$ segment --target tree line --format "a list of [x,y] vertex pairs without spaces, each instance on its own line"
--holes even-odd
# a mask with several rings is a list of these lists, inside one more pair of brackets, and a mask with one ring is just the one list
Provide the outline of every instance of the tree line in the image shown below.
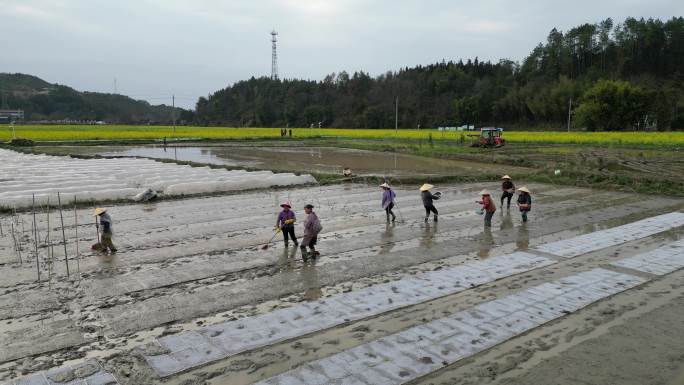
[[194,117],[195,124],[255,127],[306,127],[320,124],[324,127],[385,128],[394,126],[396,102],[398,97],[399,126],[409,128],[463,125],[558,128],[565,127],[571,102],[573,127],[593,130],[684,129],[684,94],[682,83],[684,72],[684,17],[675,17],[669,20],[628,18],[621,23],[615,23],[610,18],[594,24],[584,24],[564,32],[552,28],[545,42],[539,44],[521,63],[504,59],[497,62],[474,60],[448,61],[391,72],[375,77],[361,71],[350,74],[344,71],[328,75],[321,81],[290,79],[253,78],[238,82],[198,100]]

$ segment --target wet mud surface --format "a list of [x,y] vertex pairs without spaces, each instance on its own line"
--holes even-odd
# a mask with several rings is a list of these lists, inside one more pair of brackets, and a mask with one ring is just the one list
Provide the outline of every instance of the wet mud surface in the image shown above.
[[[606,266],[614,260],[664,246],[684,236],[682,227],[569,259],[542,254],[555,264],[495,281],[456,294],[391,311],[226,358],[162,379],[150,368],[141,355],[155,350],[155,338],[256,315],[433,271],[493,257],[667,213],[684,209],[683,200],[531,183],[535,204],[528,224],[522,224],[517,209],[498,208],[492,229],[484,229],[481,216],[475,214],[477,192],[483,188],[498,191],[496,183],[437,186],[445,197],[435,203],[440,211],[439,222],[423,222],[424,211],[415,185],[397,188],[397,223],[386,225],[377,187],[355,184],[293,189],[110,207],[118,253],[104,256],[89,249],[97,241],[89,210],[78,210],[78,238],[72,211],[65,216],[69,276],[67,280],[62,234],[51,212],[50,239],[44,212],[37,216],[40,285],[38,281],[30,213],[1,216],[0,246],[0,383],[55,367],[95,359],[122,384],[246,384],[274,376],[302,364],[523,289],[575,273]],[[684,330],[676,305],[682,301],[684,290],[682,271],[661,277],[629,272],[652,279],[647,285],[618,294],[412,383],[544,383],[544,379],[558,379],[558,384],[570,384],[575,377],[558,375],[564,361],[572,360],[574,371],[600,359],[617,370],[634,356],[606,357],[611,345],[618,351],[634,349],[634,342],[620,341],[626,335],[646,342],[651,334],[638,332],[640,325],[658,317],[657,330],[672,329],[652,338],[664,338],[647,356],[654,357],[677,342],[673,333]],[[320,259],[305,264],[297,248],[285,248],[279,235],[267,250],[259,249],[271,236],[279,202],[292,200],[300,221],[304,221],[303,204],[313,203],[325,229],[319,239]],[[670,349],[669,364],[647,368],[648,358],[643,359],[643,375],[658,371],[663,379],[677,375],[677,349]],[[582,373],[584,383],[601,383],[599,369]],[[13,223],[18,228],[19,254],[7,229]],[[595,358],[582,361],[587,354]]]
[[[62,153],[96,155],[115,157],[142,157],[238,167],[245,167],[272,170],[294,170],[302,172],[311,172],[335,174],[341,175],[344,168],[348,167],[357,175],[363,176],[374,175],[394,176],[435,175],[473,175],[483,171],[497,173],[497,167],[486,162],[440,159],[389,152],[380,152],[330,147],[311,147],[293,144],[289,146],[275,145],[260,147],[248,147],[226,144],[222,146],[204,146],[200,147],[182,146],[154,146],[88,147],[68,146],[35,148],[39,151],[47,151],[51,153]],[[509,167],[510,172],[521,171],[520,167]]]

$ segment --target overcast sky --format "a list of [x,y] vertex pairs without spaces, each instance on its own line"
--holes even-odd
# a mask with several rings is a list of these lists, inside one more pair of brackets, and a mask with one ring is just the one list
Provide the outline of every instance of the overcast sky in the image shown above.
[[403,67],[453,59],[477,57],[497,61],[502,57],[520,61],[555,27],[565,30],[585,22],[596,22],[610,16],[619,23],[627,16],[665,18],[684,15],[684,0],[586,0],[564,1],[534,0],[424,0],[418,1],[396,0],[115,0],[0,0],[0,72],[18,72],[36,75],[48,81],[68,85],[80,90],[113,92],[116,77],[118,92],[158,104],[170,104],[170,95],[175,93],[178,106],[193,107],[199,96],[206,95],[239,80],[254,76],[270,75],[271,65],[270,31],[274,28],[279,32],[278,52],[280,77],[320,80],[331,72],[362,70],[376,75]]

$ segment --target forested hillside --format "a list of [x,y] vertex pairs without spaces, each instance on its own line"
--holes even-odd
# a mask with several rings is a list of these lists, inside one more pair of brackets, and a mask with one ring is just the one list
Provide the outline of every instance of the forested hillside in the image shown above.
[[684,128],[684,18],[677,17],[666,21],[628,18],[620,24],[608,19],[595,24],[585,24],[564,32],[555,29],[520,63],[504,59],[496,63],[473,60],[445,61],[436,64],[407,68],[372,78],[364,72],[331,74],[321,81],[257,78],[238,82],[198,101],[194,122],[204,125],[258,126],[307,126],[320,123],[325,127],[394,127],[394,98],[399,97],[399,127],[430,127],[467,124],[533,128],[537,127],[560,128],[566,125],[570,98],[573,102],[574,126],[598,130],[665,129]]
[[[25,121],[54,120],[104,121],[110,123],[160,123],[167,124],[171,122],[173,117],[171,106],[160,105],[154,106],[145,101],[133,99],[124,95],[89,92],[80,92],[64,85],[52,84],[32,75],[0,73],[0,95],[2,99],[1,108],[21,109],[25,111]],[[176,107],[176,117],[178,121],[192,119],[192,113]]]

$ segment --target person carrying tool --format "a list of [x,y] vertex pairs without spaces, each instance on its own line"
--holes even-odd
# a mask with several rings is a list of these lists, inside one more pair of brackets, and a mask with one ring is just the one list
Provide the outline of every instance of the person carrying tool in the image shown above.
[[425,210],[426,214],[424,221],[427,223],[429,218],[430,212],[434,213],[434,222],[438,222],[438,212],[433,203],[434,200],[439,200],[441,197],[441,193],[437,191],[434,195],[430,191],[434,186],[426,183],[420,187],[421,196]]
[[513,197],[515,191],[515,187],[509,175],[504,175],[501,179],[503,180],[502,185],[501,207],[503,208],[504,201],[506,198],[508,199],[507,204],[507,208],[510,209],[511,198]]
[[485,189],[480,192],[480,194],[482,197],[482,201],[477,201],[477,203],[481,204],[483,209],[484,209],[485,213],[484,223],[485,227],[491,227],[491,221],[494,214],[496,210],[496,206],[491,198],[491,193]]
[[291,202],[285,202],[280,205],[282,209],[277,218],[277,221],[275,226],[276,230],[278,229],[282,230],[284,241],[286,249],[289,245],[289,238],[291,238],[295,246],[298,246],[298,241],[295,234],[295,228],[294,224],[296,220],[295,212],[291,210]]
[[391,217],[391,222],[395,222],[396,217],[392,210],[395,204],[394,200],[396,196],[395,192],[391,188],[386,182],[379,186],[383,189],[382,206],[386,213],[386,222],[390,224],[390,215]]
[[100,250],[103,252],[107,252],[108,248],[112,253],[118,252],[112,241],[113,231],[112,220],[110,216],[107,212],[107,208],[96,208],[94,214],[96,218],[96,228],[100,237]]
[[[319,219],[313,210],[314,206],[308,203],[304,208],[307,217],[304,223],[304,236],[302,240],[300,248],[302,252],[302,257],[305,263],[310,255],[314,259],[321,254],[314,249],[317,242],[317,236],[322,230],[322,226]],[[307,246],[310,250],[310,253],[306,251]]]
[[517,200],[517,204],[521,212],[522,218],[523,223],[527,222],[527,213],[531,210],[532,200],[529,189],[525,185],[518,190],[519,194]]

